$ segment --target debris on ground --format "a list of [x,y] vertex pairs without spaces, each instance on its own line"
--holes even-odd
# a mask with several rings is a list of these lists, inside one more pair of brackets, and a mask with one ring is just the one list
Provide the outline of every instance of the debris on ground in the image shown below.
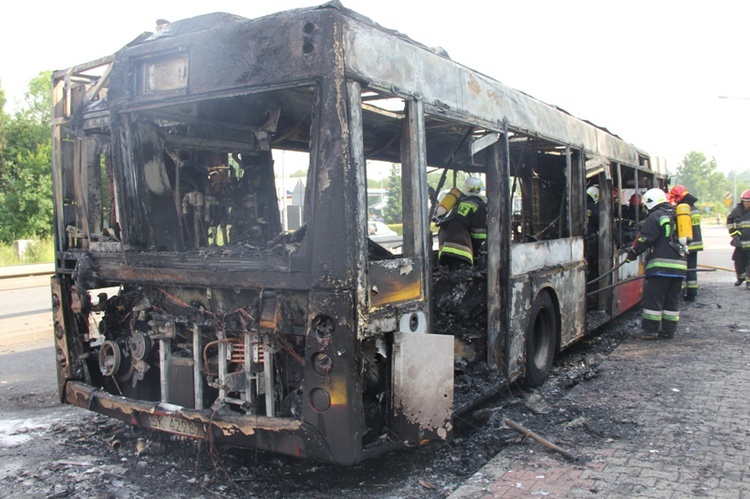
[[[567,459],[505,424],[508,419],[564,449],[572,451],[635,437],[646,422],[634,412],[639,401],[633,401],[633,411],[612,412],[604,402],[612,395],[604,382],[608,357],[639,325],[638,311],[631,311],[578,344],[557,359],[546,383],[531,391],[509,384],[502,393],[456,418],[453,441],[437,442],[392,453],[347,469],[256,451],[228,448],[212,448],[210,444],[152,433],[109,418],[73,407],[50,404],[57,394],[53,391],[32,397],[5,398],[0,417],[0,497],[26,496],[47,497],[111,497],[115,498],[166,497],[309,497],[325,489],[327,495],[346,497],[413,497],[444,498],[499,452],[507,453],[517,460],[532,463],[538,453],[547,453],[563,460]],[[700,314],[684,313],[680,334],[692,338],[709,324],[724,324],[724,311],[712,305],[719,301],[710,285],[705,287],[694,307]],[[680,405],[683,393],[671,380],[664,380],[658,395]],[[632,377],[632,383],[643,383],[631,366],[622,366],[621,377]],[[466,330],[463,337],[470,342],[472,331]],[[587,397],[569,396],[586,390]],[[591,456],[577,456],[584,463]]]

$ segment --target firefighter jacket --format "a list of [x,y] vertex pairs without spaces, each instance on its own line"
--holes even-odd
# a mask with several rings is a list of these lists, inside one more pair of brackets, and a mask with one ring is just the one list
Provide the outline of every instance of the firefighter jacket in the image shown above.
[[595,202],[591,196],[587,196],[586,226],[586,239],[596,239],[599,235],[599,222],[600,212],[598,203]]
[[681,252],[677,241],[676,226],[676,216],[672,207],[667,203],[663,203],[653,208],[645,220],[643,226],[636,239],[630,252],[634,255],[638,255],[647,251],[645,272],[647,277],[654,276],[685,278],[687,267],[686,255]]
[[440,222],[438,237],[440,247],[439,252],[439,257],[445,254],[449,254],[467,261],[473,264],[475,258],[479,253],[479,249],[487,237],[487,213],[485,200],[478,196],[463,196],[446,218]]
[[727,227],[732,238],[739,236],[741,243],[741,249],[746,251],[750,249],[750,210],[745,210],[741,201],[730,213],[727,218]]
[[690,194],[687,194],[683,200],[685,202],[690,206],[691,210],[692,240],[688,245],[689,252],[693,252],[702,251],[704,248],[701,231],[701,219],[700,210],[693,204],[698,200]]

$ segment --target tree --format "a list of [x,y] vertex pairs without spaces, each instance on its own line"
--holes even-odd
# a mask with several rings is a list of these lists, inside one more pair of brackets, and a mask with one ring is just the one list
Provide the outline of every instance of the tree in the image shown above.
[[5,127],[8,120],[8,117],[5,112],[4,109],[6,102],[5,92],[2,88],[0,80],[0,192],[2,192],[2,180],[4,169],[4,159],[2,153],[4,151],[6,142],[5,139]]
[[50,235],[52,230],[51,137],[50,131],[51,119],[51,71],[41,73],[30,82],[25,98],[25,106],[11,118],[6,118],[3,123],[4,143],[0,142],[0,236],[0,241],[7,241],[18,238],[35,236],[42,237]]
[[51,93],[52,89],[51,85],[52,71],[44,71],[31,80],[25,95],[24,115],[32,122],[43,125],[49,128],[51,124]]
[[[732,195],[736,194],[738,198],[741,194],[741,193],[750,188],[750,170],[746,170],[741,172],[734,170],[728,175],[726,191],[732,193]],[[734,203],[739,203],[740,199],[732,199]]]
[[[459,170],[454,171],[448,171],[443,183],[441,190],[451,189],[454,185],[454,174],[455,176],[455,186],[460,188],[469,176],[467,172]],[[437,170],[427,174],[427,181],[429,186],[436,190],[442,177],[443,170]]]
[[388,198],[387,203],[383,212],[383,219],[386,224],[400,223],[403,221],[402,212],[402,190],[400,169],[398,165],[392,164],[389,177],[385,180],[388,191]]
[[681,165],[677,169],[677,183],[686,187],[690,193],[704,203],[712,202],[721,204],[723,196],[727,189],[728,179],[721,173],[717,171],[717,167],[716,160],[712,157],[709,161],[703,153],[696,151],[692,151],[686,154]]

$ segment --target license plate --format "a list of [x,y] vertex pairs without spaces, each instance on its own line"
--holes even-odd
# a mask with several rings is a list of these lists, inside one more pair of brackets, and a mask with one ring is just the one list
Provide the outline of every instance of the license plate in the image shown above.
[[195,438],[205,439],[205,431],[202,424],[190,420],[164,415],[149,414],[145,416],[145,426],[153,429]]

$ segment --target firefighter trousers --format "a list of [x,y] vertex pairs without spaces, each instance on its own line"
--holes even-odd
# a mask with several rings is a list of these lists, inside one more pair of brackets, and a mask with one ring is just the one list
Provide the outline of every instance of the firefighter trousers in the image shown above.
[[692,297],[696,297],[698,290],[698,274],[697,269],[698,263],[698,252],[692,250],[688,255],[687,265],[688,269],[686,277],[686,285],[685,296]]
[[732,258],[734,262],[735,271],[737,276],[738,281],[745,281],[748,277],[748,267],[750,267],[750,250],[744,250],[741,248],[735,248]]
[[675,334],[679,321],[680,299],[681,301],[683,279],[675,277],[651,276],[646,278],[642,300],[642,328],[646,333],[655,334],[661,331],[666,334]]

